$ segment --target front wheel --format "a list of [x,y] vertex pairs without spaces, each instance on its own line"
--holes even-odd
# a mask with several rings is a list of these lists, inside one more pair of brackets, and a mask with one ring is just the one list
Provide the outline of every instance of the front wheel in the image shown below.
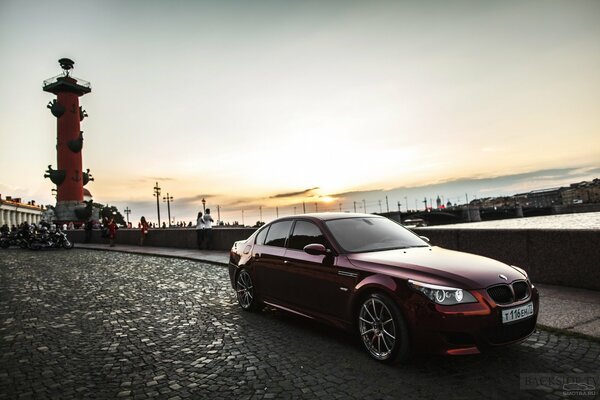
[[400,362],[406,360],[409,355],[409,339],[406,324],[398,307],[390,298],[382,294],[374,293],[362,301],[358,314],[358,325],[360,337],[365,348],[371,357],[379,361],[387,363]]
[[72,249],[74,247],[74,243],[73,242],[68,240],[69,239],[65,239],[63,242],[63,248],[66,249]]
[[238,273],[236,280],[235,287],[238,302],[242,309],[246,311],[251,311],[257,309],[258,305],[258,302],[255,296],[255,291],[253,282],[251,276],[247,270],[243,269]]

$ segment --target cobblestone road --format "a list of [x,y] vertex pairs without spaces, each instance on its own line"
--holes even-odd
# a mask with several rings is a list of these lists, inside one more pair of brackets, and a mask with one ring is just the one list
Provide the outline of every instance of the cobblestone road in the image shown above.
[[554,398],[563,395],[562,388],[541,387],[536,390],[520,389],[520,373],[573,374],[600,373],[600,343],[538,330],[526,342],[470,357],[420,357],[403,366],[391,367],[373,362],[362,350],[357,339],[340,331],[273,310],[252,314],[240,311],[228,283],[226,268],[196,262],[165,258],[83,250],[34,252],[13,249],[0,251],[0,398],[104,398],[227,399],[260,398],[354,398],[361,399],[442,398]]

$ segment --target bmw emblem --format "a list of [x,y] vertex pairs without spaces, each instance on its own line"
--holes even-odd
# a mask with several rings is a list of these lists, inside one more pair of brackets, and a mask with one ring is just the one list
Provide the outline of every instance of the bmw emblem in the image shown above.
[[508,279],[505,275],[501,274],[500,273],[499,277],[504,280],[507,281]]

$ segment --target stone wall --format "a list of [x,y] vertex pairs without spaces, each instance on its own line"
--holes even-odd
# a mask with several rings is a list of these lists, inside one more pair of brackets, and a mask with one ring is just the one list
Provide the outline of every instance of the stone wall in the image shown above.
[[504,229],[500,230],[482,229],[442,229],[428,228],[414,230],[420,235],[427,236],[432,244],[449,249],[453,249],[485,256],[526,269],[533,282],[600,290],[600,230],[519,230]]
[[[145,245],[149,246],[182,248],[191,249],[197,248],[197,231],[194,229],[172,229],[150,229],[146,239]],[[213,230],[213,236],[212,241],[214,250],[229,250],[234,242],[248,238],[256,229],[250,228],[218,228]],[[115,242],[116,244],[139,245],[140,241],[140,229],[121,229],[117,231]],[[86,233],[82,230],[75,230],[73,231],[67,231],[69,238],[73,239],[75,243],[83,243]],[[108,238],[102,238],[100,230],[92,230],[92,243],[108,243]]]
[[[433,245],[490,257],[526,269],[534,282],[600,290],[600,230],[515,230],[505,229],[501,230],[481,229],[443,229],[428,228],[414,230],[420,235],[427,236]],[[146,245],[150,246],[184,248],[196,248],[196,229],[152,229],[148,235]],[[234,241],[246,239],[256,230],[252,228],[213,228],[213,242],[215,250],[229,250]],[[116,244],[139,245],[140,231],[123,229],[117,232]],[[68,236],[78,243],[82,243],[84,239],[84,230],[68,231]],[[108,243],[108,239],[100,238],[100,231],[94,230],[92,243]]]

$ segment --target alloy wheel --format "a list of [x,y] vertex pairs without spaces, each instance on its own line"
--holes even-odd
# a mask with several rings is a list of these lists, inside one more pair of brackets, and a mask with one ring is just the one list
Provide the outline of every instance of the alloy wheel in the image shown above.
[[254,288],[250,274],[246,270],[242,270],[238,275],[236,281],[236,288],[237,298],[240,305],[244,310],[249,310],[252,308],[254,299]]
[[394,351],[398,338],[396,325],[393,314],[385,303],[377,297],[369,297],[361,306],[359,314],[359,330],[362,341],[372,357],[378,360],[383,361],[390,359]]

